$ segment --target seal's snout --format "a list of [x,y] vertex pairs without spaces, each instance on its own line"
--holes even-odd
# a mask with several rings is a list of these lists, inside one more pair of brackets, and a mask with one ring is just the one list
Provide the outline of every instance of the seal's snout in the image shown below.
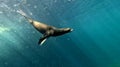
[[74,30],[70,28],[66,28],[67,33],[68,32],[72,32]]
[[71,33],[73,30],[74,29],[70,29]]

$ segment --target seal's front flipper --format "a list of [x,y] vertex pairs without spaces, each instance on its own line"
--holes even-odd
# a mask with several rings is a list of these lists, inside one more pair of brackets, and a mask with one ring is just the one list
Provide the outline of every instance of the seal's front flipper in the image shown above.
[[48,38],[51,36],[48,34],[46,36],[46,34],[41,38],[40,39],[38,43],[38,45],[42,45],[47,39]]
[[42,39],[44,38],[41,38],[38,43],[40,45],[42,45],[47,39],[48,38]]

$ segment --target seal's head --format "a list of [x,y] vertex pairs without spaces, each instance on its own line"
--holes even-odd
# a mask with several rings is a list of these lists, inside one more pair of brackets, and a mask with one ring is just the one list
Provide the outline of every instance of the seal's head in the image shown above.
[[57,29],[58,28],[52,30],[53,32],[54,33],[50,36],[57,36],[65,34],[70,32],[74,30],[70,28],[63,28]]

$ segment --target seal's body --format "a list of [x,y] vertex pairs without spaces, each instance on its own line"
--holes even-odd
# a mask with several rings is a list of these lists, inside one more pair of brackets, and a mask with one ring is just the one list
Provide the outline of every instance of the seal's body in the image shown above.
[[46,40],[48,38],[52,36],[53,36],[53,37],[62,35],[72,31],[74,29],[68,28],[58,28],[45,24],[32,19],[26,16],[25,13],[17,12],[20,14],[25,17],[28,21],[30,23],[34,26],[33,27],[41,33],[44,35],[40,38],[40,39],[38,43],[38,44],[42,45]]

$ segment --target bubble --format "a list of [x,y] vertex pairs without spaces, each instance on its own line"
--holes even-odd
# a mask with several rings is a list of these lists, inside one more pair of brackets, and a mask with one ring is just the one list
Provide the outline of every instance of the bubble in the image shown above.
[[32,6],[29,4],[27,4],[27,6]]
[[32,31],[33,35],[35,32],[36,31]]
[[4,12],[0,11],[0,15],[1,14]]
[[30,13],[30,15],[33,15],[33,13]]
[[27,0],[23,0],[23,4],[26,4],[27,2]]
[[58,0],[54,0],[55,4],[57,1]]
[[12,5],[15,7],[18,5],[16,4]]
[[48,13],[45,14],[50,15],[49,11]]
[[26,48],[29,48],[29,46],[26,46]]
[[37,8],[36,4],[34,7],[35,8]]
[[67,40],[70,40],[70,38],[67,38]]
[[44,7],[45,11],[47,8],[48,7]]
[[17,32],[15,29],[14,32]]
[[5,7],[2,5],[0,5],[0,7]]
[[73,0],[68,0],[69,2]]
[[8,62],[3,63],[6,65],[8,65]]

